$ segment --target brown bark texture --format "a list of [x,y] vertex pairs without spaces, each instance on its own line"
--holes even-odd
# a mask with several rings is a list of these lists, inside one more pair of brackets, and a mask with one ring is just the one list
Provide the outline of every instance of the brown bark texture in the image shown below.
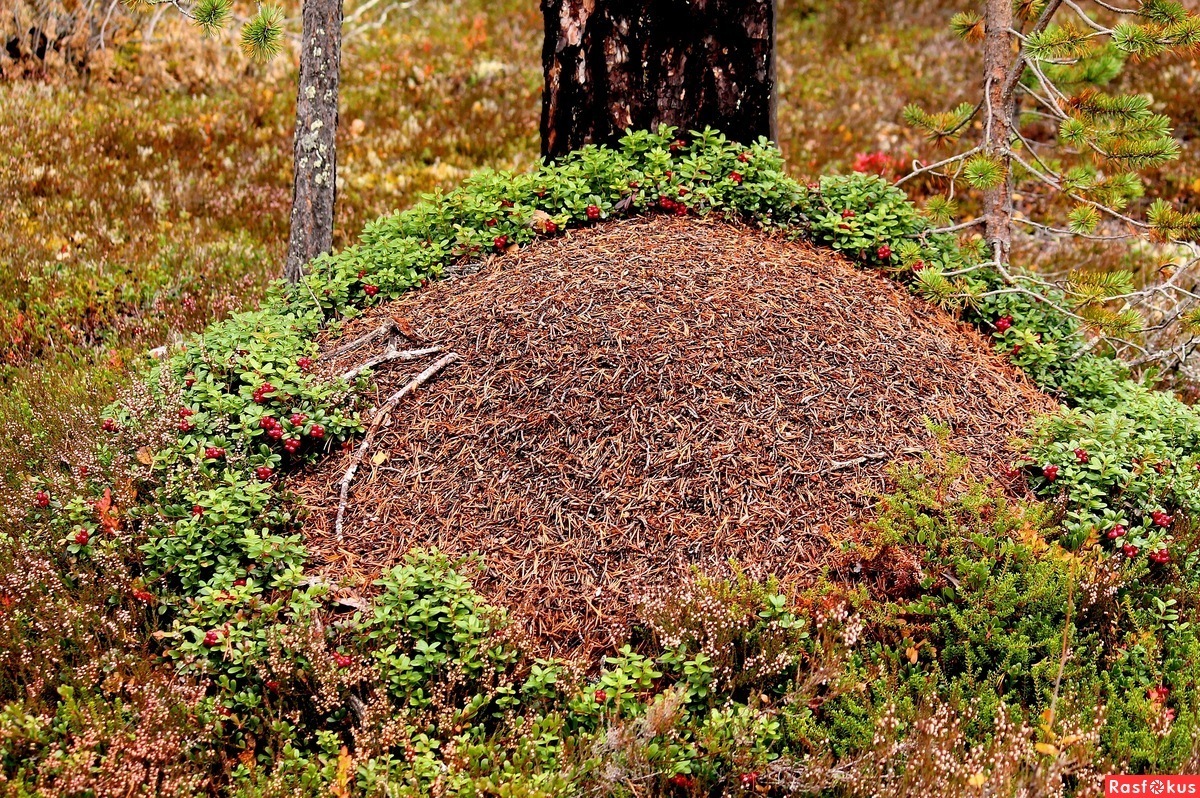
[[984,152],[1004,166],[1005,176],[1000,185],[984,192],[984,211],[985,239],[993,248],[993,257],[1003,263],[1007,262],[1011,246],[1013,209],[1012,200],[1011,157],[1009,153],[1009,144],[1012,137],[1015,106],[1015,83],[1010,80],[1010,72],[1016,69],[1012,41],[1013,13],[1011,0],[986,0],[984,58],[988,114],[986,120]]
[[545,79],[541,125],[543,155],[557,157],[588,144],[613,144],[629,129],[656,129],[661,123],[695,131],[710,125],[737,141],[754,141],[760,136],[775,138],[774,0],[542,0],[545,28],[543,59]]
[[317,256],[331,250],[336,196],[336,160],[335,139],[338,120],[338,103],[343,0],[303,0],[302,40],[294,138],[294,178],[288,253],[284,277],[291,282],[299,280],[307,263]]

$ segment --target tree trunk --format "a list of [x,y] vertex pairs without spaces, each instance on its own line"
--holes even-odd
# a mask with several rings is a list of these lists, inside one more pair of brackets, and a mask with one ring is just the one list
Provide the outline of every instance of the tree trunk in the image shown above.
[[542,0],[545,28],[543,63],[545,79],[541,125],[543,154],[554,158],[589,143],[613,144],[629,129],[654,129],[662,123],[690,130],[712,126],[735,140],[747,142],[775,134],[774,0]]
[[294,178],[288,253],[284,276],[290,283],[299,280],[307,263],[317,256],[331,250],[336,196],[336,141],[343,0],[304,0],[302,40],[294,138]]
[[1012,41],[1013,11],[1011,0],[986,0],[984,55],[988,114],[985,119],[984,153],[1004,167],[1004,178],[999,186],[984,192],[984,220],[986,242],[993,247],[993,257],[1001,263],[1007,263],[1011,248],[1013,211],[1010,142],[1012,138],[1015,106],[1015,81],[1010,80],[1010,71],[1017,69]]

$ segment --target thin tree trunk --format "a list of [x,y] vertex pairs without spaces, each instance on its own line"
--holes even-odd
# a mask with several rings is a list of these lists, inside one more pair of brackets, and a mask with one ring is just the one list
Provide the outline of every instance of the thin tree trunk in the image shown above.
[[629,129],[654,129],[662,123],[689,130],[712,126],[735,140],[750,141],[775,134],[774,0],[542,0],[545,28],[543,59],[545,78],[541,127],[543,154],[554,158],[589,143],[613,144]]
[[331,250],[336,196],[336,141],[343,0],[304,0],[302,41],[294,139],[294,180],[288,255],[284,275],[288,281],[295,282],[303,275],[305,265],[315,257]]
[[993,247],[993,257],[1003,263],[1007,263],[1011,248],[1013,210],[1010,144],[1013,129],[1015,105],[1015,82],[1010,80],[1010,71],[1015,69],[1012,39],[1013,11],[1011,0],[986,0],[984,55],[989,113],[985,121],[986,126],[984,152],[1004,168],[1004,178],[999,186],[984,192],[984,219],[986,240]]

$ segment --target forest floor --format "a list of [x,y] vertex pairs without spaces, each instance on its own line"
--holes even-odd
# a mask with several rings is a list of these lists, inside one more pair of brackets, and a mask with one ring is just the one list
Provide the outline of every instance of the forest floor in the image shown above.
[[[294,70],[284,58],[265,68],[246,63],[232,45],[162,24],[158,46],[129,44],[98,59],[88,82],[56,73],[39,80],[0,81],[0,258],[0,475],[7,483],[59,461],[87,432],[125,378],[130,360],[256,301],[280,269],[287,230]],[[540,83],[541,14],[534,3],[462,1],[415,4],[393,16],[384,27],[349,36],[346,47],[339,146],[338,246],[352,241],[366,220],[407,205],[424,192],[453,186],[478,167],[521,170],[536,162]],[[795,176],[849,171],[860,154],[881,153],[885,171],[931,151],[900,119],[900,108],[912,101],[929,108],[950,107],[964,97],[973,61],[948,32],[949,4],[783,3],[779,23],[779,142]],[[1192,100],[1195,69],[1132,67],[1126,78],[1153,94],[1185,142],[1185,159],[1153,179],[1158,194],[1177,200],[1200,195],[1200,109]],[[1126,262],[1129,254],[1088,250],[1083,257],[1094,264]],[[1052,265],[1059,252],[1042,248],[1030,253]]]

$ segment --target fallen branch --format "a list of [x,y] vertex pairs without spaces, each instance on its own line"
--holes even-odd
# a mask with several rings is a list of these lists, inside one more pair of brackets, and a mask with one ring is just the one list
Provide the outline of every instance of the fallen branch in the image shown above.
[[364,438],[355,452],[350,465],[340,483],[339,503],[335,523],[336,538],[340,541],[343,537],[344,514],[350,485],[382,421],[405,396],[428,381],[449,364],[459,359],[459,355],[454,352],[446,354],[415,377],[392,395],[379,407],[371,421]]
[[358,338],[348,342],[323,355],[326,360],[331,360],[356,349],[377,339],[387,337],[398,331],[397,326],[393,320],[389,319],[382,323],[380,327]]
[[427,355],[436,353],[441,351],[442,347],[436,346],[420,349],[398,351],[392,344],[386,351],[371,358],[341,375],[341,379],[350,382],[366,371],[384,363],[391,362],[396,360],[409,361],[418,359]]

